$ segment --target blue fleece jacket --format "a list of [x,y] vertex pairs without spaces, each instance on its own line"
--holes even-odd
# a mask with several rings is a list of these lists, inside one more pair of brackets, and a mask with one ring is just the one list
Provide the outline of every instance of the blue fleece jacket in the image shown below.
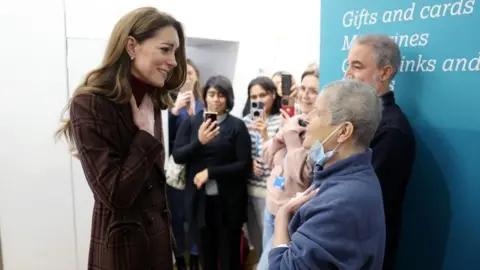
[[382,268],[385,243],[385,221],[382,198],[381,188],[371,163],[371,149],[365,152],[337,162],[322,170],[319,166],[315,166],[313,180],[313,185],[319,187],[319,192],[314,198],[302,206],[294,215],[289,225],[290,242],[288,247],[276,247],[269,252],[269,269],[274,270],[286,269],[290,270],[299,269],[304,270],[308,269],[373,270],[378,270]]

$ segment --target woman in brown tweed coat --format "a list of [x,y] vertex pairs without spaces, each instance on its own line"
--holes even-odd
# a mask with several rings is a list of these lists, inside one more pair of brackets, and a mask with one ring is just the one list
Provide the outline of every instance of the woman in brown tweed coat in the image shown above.
[[66,109],[70,111],[70,119],[64,122],[57,135],[64,135],[80,160],[86,177],[95,198],[91,236],[88,269],[93,270],[156,270],[173,269],[170,222],[165,190],[163,133],[160,109],[173,105],[168,92],[178,90],[184,83],[186,75],[185,41],[183,29],[180,23],[170,16],[153,8],[139,8],[123,16],[113,29],[101,66],[89,73],[75,92],[72,99]]

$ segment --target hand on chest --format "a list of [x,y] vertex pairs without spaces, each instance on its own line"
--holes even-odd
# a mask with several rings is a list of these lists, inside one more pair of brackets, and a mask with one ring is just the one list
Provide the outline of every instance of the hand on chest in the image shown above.
[[[117,128],[110,138],[121,145],[130,145],[133,137],[138,132],[138,128],[134,123],[132,114],[130,106],[126,105],[121,105],[116,109],[117,113],[114,118],[116,122],[116,126]],[[155,112],[154,136],[156,139],[163,143],[163,135],[162,118],[161,111],[159,110]]]

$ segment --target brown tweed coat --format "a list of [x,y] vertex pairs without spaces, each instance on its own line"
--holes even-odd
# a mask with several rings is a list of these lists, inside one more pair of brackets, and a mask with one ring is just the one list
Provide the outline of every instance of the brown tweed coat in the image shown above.
[[168,270],[173,269],[170,227],[170,214],[166,200],[164,168],[164,153],[162,123],[160,111],[156,114],[155,138],[135,126],[129,104],[115,104],[104,97],[92,94],[81,94],[74,98],[71,105],[70,116],[75,141],[82,167],[95,199],[92,224],[88,270]]

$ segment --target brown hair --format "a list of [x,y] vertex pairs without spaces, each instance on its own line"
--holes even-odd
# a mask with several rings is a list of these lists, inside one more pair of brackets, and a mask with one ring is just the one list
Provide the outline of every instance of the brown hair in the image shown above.
[[[103,60],[99,67],[89,72],[81,83],[76,89],[67,105],[62,112],[63,117],[70,108],[71,100],[76,96],[83,93],[93,93],[105,96],[116,103],[128,103],[132,95],[132,91],[129,79],[131,76],[131,60],[125,49],[126,44],[129,37],[133,37],[140,43],[155,36],[157,31],[167,26],[171,26],[175,28],[179,37],[179,47],[175,54],[177,65],[169,76],[165,82],[164,86],[155,92],[153,98],[153,102],[157,108],[165,109],[173,106],[173,102],[170,97],[169,92],[178,90],[184,83],[186,79],[186,63],[185,38],[182,25],[175,18],[152,7],[144,7],[133,10],[122,17],[116,24],[110,36]],[[70,147],[70,151],[74,152],[75,148],[72,136],[72,132],[70,119],[65,119],[62,117],[62,124],[55,134],[56,139],[64,136]]]
[[203,102],[202,98],[201,87],[200,73],[198,67],[196,66],[192,60],[187,58],[187,65],[189,65],[194,69],[196,74],[197,80],[194,85],[194,88],[193,93],[195,97],[198,101]]
[[316,69],[308,69],[302,73],[301,78],[302,82],[305,77],[310,75],[315,76],[318,80],[319,78],[319,70],[315,68]]

